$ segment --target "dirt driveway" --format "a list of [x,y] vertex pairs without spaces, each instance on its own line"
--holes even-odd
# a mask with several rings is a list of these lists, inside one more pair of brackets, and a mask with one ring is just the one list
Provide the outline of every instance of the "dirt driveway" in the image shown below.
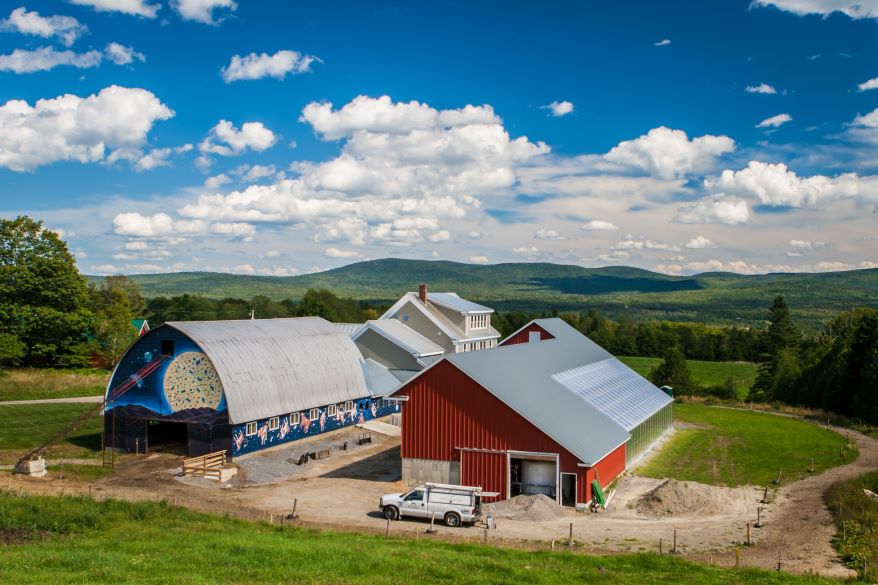
[[[210,480],[177,478],[174,472],[180,465],[180,456],[157,454],[130,458],[117,466],[117,472],[90,485],[94,497],[163,500],[203,511],[278,522],[291,511],[295,500],[299,523],[312,526],[383,532],[386,525],[376,506],[382,494],[407,490],[408,485],[400,480],[399,438],[372,433],[372,443],[343,451],[335,449],[330,457],[299,467],[288,461],[309,447],[304,443],[266,456],[278,464],[287,465],[292,478],[253,485],[247,479],[248,467],[264,476],[263,461],[255,460],[241,462],[242,474],[231,486],[220,486]],[[746,540],[746,522],[755,523],[762,490],[756,487],[725,488],[695,485],[717,504],[709,513],[699,511],[664,517],[648,516],[637,511],[638,500],[662,481],[629,475],[620,482],[609,510],[594,515],[571,511],[562,517],[541,522],[500,520],[488,536],[492,542],[522,543],[539,548],[553,541],[566,542],[572,522],[577,549],[598,553],[658,551],[660,538],[665,552],[671,549],[675,529],[681,556],[728,566],[736,564],[733,544]],[[774,501],[764,507],[762,517],[765,527],[753,530],[754,545],[740,550],[742,565],[775,568],[780,554],[783,570],[802,573],[811,571],[829,576],[846,577],[852,573],[840,564],[830,544],[834,529],[829,512],[823,502],[823,493],[831,484],[878,468],[878,441],[845,429],[835,429],[857,443],[861,454],[857,461],[780,488]],[[28,491],[76,490],[89,489],[88,484],[15,478],[10,480]],[[441,528],[437,538],[480,540],[486,535],[481,527]],[[424,534],[426,522],[406,520],[392,523],[392,533],[414,536]],[[356,439],[359,429],[347,429],[320,440],[339,444]]]

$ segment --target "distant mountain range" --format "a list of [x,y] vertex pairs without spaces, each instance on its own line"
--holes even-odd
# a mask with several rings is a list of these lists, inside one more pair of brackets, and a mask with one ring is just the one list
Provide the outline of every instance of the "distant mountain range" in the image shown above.
[[418,284],[424,282],[434,291],[453,291],[469,299],[482,302],[498,310],[520,310],[528,312],[586,310],[593,308],[616,317],[628,315],[636,319],[652,318],[657,319],[751,324],[763,321],[773,296],[783,293],[797,319],[804,325],[815,326],[841,311],[856,306],[878,307],[878,269],[825,273],[787,273],[749,276],[730,273],[705,273],[692,276],[670,276],[632,267],[583,268],[579,266],[544,263],[515,263],[479,265],[442,261],[383,259],[361,262],[323,272],[291,277],[254,276],[201,272],[132,275],[148,297],[194,294],[212,298],[231,297],[249,299],[257,295],[264,295],[276,300],[299,299],[308,288],[326,288],[341,296],[382,303],[393,301],[404,292],[417,290]]

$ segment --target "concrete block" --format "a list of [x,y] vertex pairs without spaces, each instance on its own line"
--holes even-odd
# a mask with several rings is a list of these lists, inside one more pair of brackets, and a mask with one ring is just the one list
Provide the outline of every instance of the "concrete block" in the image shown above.
[[21,461],[16,464],[15,471],[17,473],[27,475],[33,477],[45,477],[47,474],[46,460],[42,458],[31,460]]

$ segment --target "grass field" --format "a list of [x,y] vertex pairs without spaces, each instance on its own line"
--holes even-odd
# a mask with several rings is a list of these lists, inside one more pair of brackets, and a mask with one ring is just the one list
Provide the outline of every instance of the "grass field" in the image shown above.
[[846,565],[857,571],[863,580],[878,578],[878,499],[867,495],[863,489],[878,493],[878,470],[853,479],[836,484],[829,489],[826,495],[826,502],[833,514],[838,530],[833,543]]
[[20,584],[73,583],[360,583],[369,585],[423,583],[474,584],[553,584],[557,583],[658,584],[800,584],[832,583],[819,578],[753,570],[732,570],[691,563],[675,557],[642,554],[599,558],[566,552],[534,552],[468,544],[457,544],[352,533],[321,532],[291,527],[284,528],[207,515],[153,503],[130,503],[111,500],[97,503],[87,498],[58,498],[0,495],[0,536],[37,534],[35,539],[3,547],[0,556],[0,582]]
[[79,371],[25,368],[0,370],[0,401],[43,399],[101,395],[104,391],[110,374],[102,370],[84,370]]
[[783,468],[782,482],[787,483],[807,476],[811,456],[815,461],[815,470],[819,471],[851,461],[856,457],[855,447],[846,445],[846,440],[836,433],[793,418],[751,411],[691,404],[675,404],[675,417],[679,422],[688,423],[692,427],[680,429],[664,448],[638,472],[643,475],[659,478],[666,477],[724,486],[753,485],[766,485],[775,479],[779,468]]
[[[756,379],[756,364],[749,362],[731,362],[709,361],[688,360],[689,369],[696,384],[702,387],[721,387],[729,377],[735,381],[736,388],[742,391],[749,391]],[[661,358],[643,357],[618,357],[621,361],[646,378],[652,369],[661,363]]]
[[[0,463],[13,463],[24,452],[43,443],[85,411],[96,408],[97,404],[42,404],[40,405],[0,405]],[[88,421],[85,425],[48,450],[47,458],[87,458],[99,456],[102,417],[96,416]]]

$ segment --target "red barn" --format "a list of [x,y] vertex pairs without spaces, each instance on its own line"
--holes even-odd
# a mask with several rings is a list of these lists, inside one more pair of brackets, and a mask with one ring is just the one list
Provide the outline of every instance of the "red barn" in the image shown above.
[[591,482],[597,478],[605,488],[671,427],[672,399],[559,318],[533,321],[496,349],[449,355],[404,384],[393,394],[402,400],[402,440],[403,479],[481,486],[488,491],[498,491],[503,499],[521,494],[542,493],[569,507],[591,501]]

